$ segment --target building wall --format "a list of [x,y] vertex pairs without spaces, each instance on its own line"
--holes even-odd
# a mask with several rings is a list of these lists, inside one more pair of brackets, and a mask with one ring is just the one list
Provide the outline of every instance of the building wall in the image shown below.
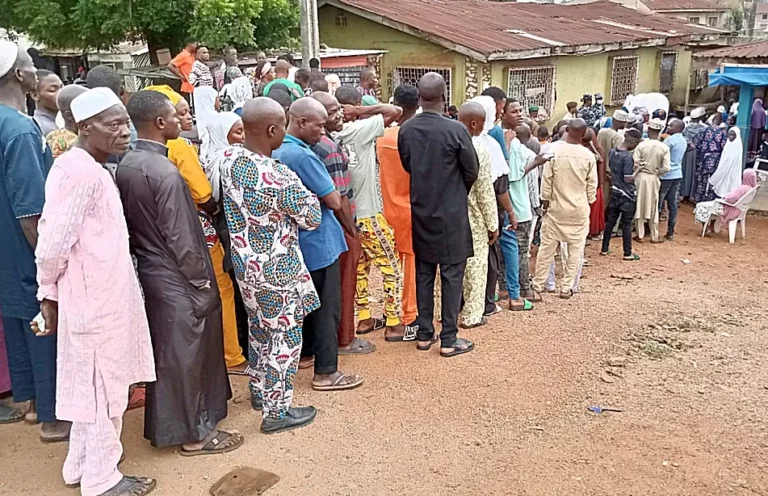
[[[568,101],[579,101],[584,93],[602,93],[609,103],[611,87],[612,58],[616,56],[639,56],[638,69],[637,93],[659,91],[661,52],[678,51],[674,88],[669,96],[671,102],[683,104],[691,67],[691,51],[685,46],[659,48],[653,47],[584,56],[563,56],[513,61],[496,61],[486,64],[469,60],[464,56],[427,41],[326,5],[319,10],[320,37],[321,42],[333,47],[353,49],[376,49],[389,50],[382,58],[382,98],[388,99],[392,90],[388,84],[388,77],[395,66],[452,67],[452,103],[458,105],[489,85],[498,86],[506,91],[508,87],[509,69],[513,67],[522,68],[541,66],[555,66],[555,100],[552,119],[557,119],[565,113],[565,106]],[[467,88],[467,78],[471,84]],[[338,16],[341,11],[344,17]]]
[[714,26],[710,26],[720,29],[729,29],[730,19],[729,13],[726,10],[717,12],[708,11],[692,11],[678,12],[660,12],[667,17],[672,17],[689,22],[692,18],[699,17],[699,24],[707,26],[709,25],[708,19],[711,17],[718,17],[717,24]]

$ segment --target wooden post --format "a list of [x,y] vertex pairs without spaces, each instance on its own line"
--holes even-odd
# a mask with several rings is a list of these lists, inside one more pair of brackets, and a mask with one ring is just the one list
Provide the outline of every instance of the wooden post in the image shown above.
[[319,35],[317,11],[317,0],[300,0],[300,26],[302,49],[302,67],[309,68],[309,60],[312,58],[317,58],[319,53]]

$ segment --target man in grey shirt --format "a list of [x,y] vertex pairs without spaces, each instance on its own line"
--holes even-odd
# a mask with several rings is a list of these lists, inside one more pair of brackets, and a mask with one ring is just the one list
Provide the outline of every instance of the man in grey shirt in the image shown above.
[[34,119],[40,127],[44,137],[53,131],[58,130],[56,119],[58,108],[56,100],[58,93],[63,85],[61,79],[53,72],[41,69],[37,71],[38,84],[35,91],[32,96],[36,103],[36,109],[34,113]]

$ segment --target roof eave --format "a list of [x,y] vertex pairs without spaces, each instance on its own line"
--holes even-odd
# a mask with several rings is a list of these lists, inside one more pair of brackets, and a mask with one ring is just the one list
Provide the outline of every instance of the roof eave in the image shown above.
[[411,27],[407,25],[356,7],[342,3],[337,0],[319,0],[318,4],[318,8],[328,5],[341,9],[374,22],[394,29],[424,40],[429,41],[435,44],[482,62],[487,62],[489,59],[487,54],[472,49],[462,45],[459,45],[448,40]]

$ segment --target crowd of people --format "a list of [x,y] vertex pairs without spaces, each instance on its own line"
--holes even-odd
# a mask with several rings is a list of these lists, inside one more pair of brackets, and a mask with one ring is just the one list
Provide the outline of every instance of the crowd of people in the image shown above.
[[[458,332],[486,325],[490,317],[503,311],[532,311],[548,292],[567,300],[577,293],[587,239],[602,237],[601,255],[608,255],[614,228],[620,225],[624,260],[639,260],[632,250],[633,225],[640,243],[648,226],[652,243],[659,242],[659,214],[667,208],[667,240],[673,240],[679,196],[692,197],[702,205],[718,196],[734,202],[756,184],[755,173],[742,172],[738,130],[705,124],[703,111],[694,111],[690,122],[618,109],[607,119],[601,96],[584,95],[581,109],[572,101],[551,134],[542,108],[527,107],[493,86],[457,108],[446,107],[446,82],[438,73],[426,73],[415,86],[398,85],[390,103],[379,103],[377,74],[369,67],[360,72],[360,86],[342,86],[313,59],[310,70],[298,69],[284,57],[272,68],[265,55],[249,75],[239,71],[235,49],[225,49],[224,65],[210,67],[208,51],[192,40],[168,67],[182,80],[181,93],[164,85],[147,87],[127,98],[117,72],[103,65],[90,70],[83,85],[63,86],[56,75],[36,70],[29,56],[12,42],[0,42],[0,222],[7,235],[0,252],[0,300],[10,383],[0,367],[0,392],[12,389],[15,402],[30,402],[26,412],[0,402],[0,422],[42,422],[41,439],[46,442],[70,441],[63,469],[64,482],[87,495],[144,495],[152,491],[157,481],[120,473],[122,416],[130,406],[145,406],[144,436],[156,447],[179,446],[183,456],[209,455],[237,450],[245,441],[240,433],[219,428],[231,396],[229,375],[249,375],[252,409],[262,412],[261,432],[271,434],[302,427],[314,421],[317,409],[294,403],[294,381],[299,368],[313,368],[312,389],[343,392],[363,385],[362,374],[339,370],[338,355],[365,355],[377,349],[364,335],[383,329],[385,343],[411,342],[422,353],[437,345],[441,358],[471,353],[476,345]],[[369,278],[373,268],[381,273],[384,298],[382,315],[372,311]],[[25,114],[28,93],[39,104],[33,120]],[[559,257],[563,275],[557,285],[555,263]]]

